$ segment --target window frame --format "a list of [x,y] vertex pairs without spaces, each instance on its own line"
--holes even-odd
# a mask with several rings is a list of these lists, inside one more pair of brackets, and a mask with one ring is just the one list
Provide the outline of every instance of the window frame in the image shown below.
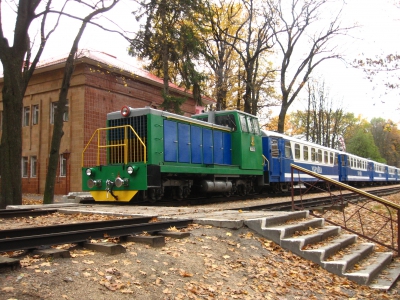
[[[54,101],[56,102],[51,102],[50,111],[50,124],[54,124],[55,114],[55,112],[58,106],[58,101]],[[68,122],[69,120],[69,102],[67,99],[67,103],[65,107],[66,109],[66,110],[63,114],[63,122]]]
[[291,152],[291,145],[290,141],[285,141],[284,144],[284,152],[285,158],[290,158],[292,157]]
[[25,127],[29,126],[30,122],[30,106],[24,106],[23,109],[23,124],[21,124]]
[[60,169],[59,176],[62,177],[66,177],[67,175],[67,158],[63,155],[65,154],[60,154],[59,161],[60,161],[59,168]]
[[33,105],[32,108],[32,125],[37,125],[39,122],[39,105],[37,104],[38,105]]
[[22,178],[26,178],[30,177],[27,175],[29,175],[28,171],[29,165],[29,161],[27,156],[23,156],[21,159],[21,176]]
[[309,161],[310,158],[309,153],[309,147],[305,145],[304,147],[303,145],[303,158],[305,161]]
[[36,178],[37,176],[37,156],[31,156],[30,159],[30,177],[32,178]]
[[297,160],[301,160],[301,145],[297,143],[295,143],[294,146],[294,158]]

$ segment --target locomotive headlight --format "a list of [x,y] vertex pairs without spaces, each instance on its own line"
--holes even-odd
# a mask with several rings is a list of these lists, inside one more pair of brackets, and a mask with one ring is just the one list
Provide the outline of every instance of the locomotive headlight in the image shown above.
[[138,167],[134,166],[128,166],[127,168],[127,172],[130,176],[131,175],[136,171],[137,171]]
[[115,186],[119,188],[119,187],[123,186],[127,186],[129,181],[128,179],[123,179],[119,177],[118,176],[115,180]]
[[89,168],[87,169],[86,170],[86,174],[87,176],[91,176],[95,174],[93,173],[95,173],[93,169]]
[[133,174],[134,170],[135,169],[131,166],[128,166],[127,169],[127,171],[129,175]]
[[100,179],[98,180],[89,179],[87,182],[87,186],[90,188],[97,187],[101,187],[101,181]]

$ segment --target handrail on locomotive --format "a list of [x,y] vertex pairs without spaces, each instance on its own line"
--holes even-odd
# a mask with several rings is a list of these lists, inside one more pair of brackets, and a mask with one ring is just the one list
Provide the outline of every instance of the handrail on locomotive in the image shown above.
[[[131,125],[124,125],[122,126],[118,126],[102,128],[98,128],[92,135],[85,147],[82,153],[81,167],[84,167],[84,159],[85,153],[87,149],[91,144],[93,139],[97,134],[97,157],[96,161],[98,167],[100,164],[100,148],[104,148],[108,149],[109,148],[123,147],[124,151],[124,163],[127,164],[128,162],[128,148],[129,146],[128,131],[129,128],[134,134],[139,142],[143,147],[143,162],[146,163],[147,161],[147,156],[146,145]],[[123,127],[124,131],[124,138],[123,143],[113,144],[101,145],[101,140],[100,135],[101,131],[107,131],[115,129],[118,129]]]
[[[303,205],[302,197],[309,191],[315,188],[321,191],[330,193],[331,205],[333,207],[339,204],[342,209],[341,211],[343,215],[341,222],[331,220],[328,215],[323,212],[320,215],[311,209],[310,214],[316,217],[324,217],[325,221],[331,224],[339,226],[346,230],[359,235],[395,252],[400,256],[399,250],[400,236],[399,223],[400,225],[400,205],[346,184],[295,165],[291,164],[292,200],[292,210],[301,210],[305,209]],[[363,201],[361,205],[356,202],[352,202],[356,210],[350,213],[350,215],[346,215],[346,201],[342,193],[342,189],[348,190],[361,196],[368,198],[370,201]],[[370,218],[369,221],[373,219],[375,223],[382,222],[382,224],[378,230],[373,232],[368,232],[368,225],[362,217],[362,211],[367,211],[369,215],[374,214],[375,218]],[[387,215],[379,212],[375,204],[370,207],[366,206],[372,201],[378,203],[386,207]],[[307,174],[317,179],[316,181],[301,181],[299,172]],[[294,187],[295,183],[300,187],[299,197],[300,201],[295,202],[295,191]],[[339,195],[334,194],[330,187],[333,186],[338,187]],[[378,239],[384,237],[389,237],[384,233],[390,233],[390,245],[386,240]],[[308,187],[303,194],[301,188],[302,184]],[[317,184],[322,181],[325,183],[325,189]],[[295,180],[294,176],[294,170],[297,170],[299,175]],[[358,228],[351,228],[356,223],[360,224]],[[397,212],[397,218],[393,215]],[[360,228],[361,232],[356,230]],[[324,208],[329,208],[329,205]],[[395,240],[397,237],[397,243]]]

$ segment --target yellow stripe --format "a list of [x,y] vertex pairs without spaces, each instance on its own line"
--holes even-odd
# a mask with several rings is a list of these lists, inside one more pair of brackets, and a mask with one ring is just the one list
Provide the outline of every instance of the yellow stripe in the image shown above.
[[114,195],[118,196],[118,200],[115,200],[114,198],[109,192],[105,191],[90,191],[91,194],[95,201],[113,201],[124,202],[128,202],[135,196],[138,191],[136,190],[130,190],[126,191],[113,191]]

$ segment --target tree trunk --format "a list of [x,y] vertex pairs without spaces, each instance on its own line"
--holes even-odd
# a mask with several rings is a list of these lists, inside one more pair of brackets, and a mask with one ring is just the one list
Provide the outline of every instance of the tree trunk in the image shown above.
[[4,208],[8,205],[18,205],[22,204],[22,179],[21,168],[22,146],[22,124],[21,120],[23,104],[22,100],[26,89],[20,85],[22,80],[18,74],[4,68],[4,85],[2,94],[3,96],[3,111],[8,112],[3,114],[3,127],[1,140],[0,167],[2,171],[1,184],[0,208]]
[[[285,124],[285,120],[288,108],[289,108],[289,105],[284,105],[282,104],[278,119],[278,132],[283,134],[284,132]],[[285,103],[288,101],[284,102]]]

